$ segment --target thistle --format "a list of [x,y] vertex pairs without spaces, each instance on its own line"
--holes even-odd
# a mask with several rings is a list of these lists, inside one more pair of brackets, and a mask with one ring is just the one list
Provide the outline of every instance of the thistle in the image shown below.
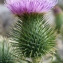
[[33,63],[39,63],[42,56],[47,54],[47,53],[51,52],[52,48],[53,50],[55,46],[55,38],[54,33],[52,29],[53,28],[50,28],[49,24],[44,20],[43,15],[45,13],[52,9],[57,3],[57,0],[14,0],[16,1],[10,0],[10,3],[9,0],[6,0],[6,4],[9,9],[16,15],[18,16],[19,20],[16,24],[14,28],[13,27],[13,32],[12,36],[13,40],[17,41],[13,43],[12,43],[15,48],[16,51],[20,53],[18,54],[25,56],[23,57],[27,58],[25,57],[32,58]]
[[6,38],[4,38],[0,36],[1,40],[0,38],[0,63],[14,63],[13,58],[9,50],[10,48]]
[[55,30],[58,32],[56,33],[61,33],[62,32],[61,29],[63,25],[63,13],[62,9],[58,6],[57,5],[54,9],[54,13],[56,18],[55,23],[56,25]]

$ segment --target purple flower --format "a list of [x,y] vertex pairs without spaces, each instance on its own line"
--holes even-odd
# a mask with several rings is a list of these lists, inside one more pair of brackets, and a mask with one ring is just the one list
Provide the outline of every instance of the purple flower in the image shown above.
[[31,12],[36,13],[41,13],[49,11],[51,9],[57,4],[57,0],[6,0],[6,4],[9,9],[15,14],[20,14],[18,15],[25,13],[33,13]]

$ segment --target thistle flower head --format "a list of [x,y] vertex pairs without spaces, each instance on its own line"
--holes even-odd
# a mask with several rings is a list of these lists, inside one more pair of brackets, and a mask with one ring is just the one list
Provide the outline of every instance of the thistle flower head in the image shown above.
[[59,6],[55,6],[55,8],[53,10],[55,14],[57,14],[61,13],[61,15],[63,11],[62,10]]
[[57,0],[6,0],[6,4],[9,9],[15,14],[19,14],[19,15],[23,13],[41,13],[46,12],[53,8],[57,3]]

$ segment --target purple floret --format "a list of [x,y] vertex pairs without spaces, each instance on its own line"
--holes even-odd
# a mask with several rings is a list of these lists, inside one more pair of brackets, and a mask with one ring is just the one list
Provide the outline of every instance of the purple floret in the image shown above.
[[9,9],[15,14],[22,15],[20,14],[27,13],[40,13],[47,12],[53,8],[57,3],[57,0],[6,0],[6,4]]

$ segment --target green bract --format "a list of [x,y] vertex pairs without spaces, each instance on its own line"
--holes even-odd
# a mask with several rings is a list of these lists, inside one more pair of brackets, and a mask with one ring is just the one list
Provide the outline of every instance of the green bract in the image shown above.
[[55,40],[54,31],[53,33],[52,29],[47,22],[44,21],[43,14],[36,14],[32,13],[30,14],[24,14],[21,16],[19,16],[19,19],[21,20],[18,21],[13,29],[13,34],[12,35],[13,39],[17,42],[11,43],[14,45],[12,46],[16,48],[14,49],[25,57],[29,57],[34,58],[40,57],[46,54],[52,50],[53,48],[54,50],[55,44]]
[[11,53],[9,51],[9,45],[6,38],[3,38],[3,41],[2,39],[1,41],[2,38],[0,37],[1,39],[0,40],[0,63],[14,63],[13,58],[11,55]]

